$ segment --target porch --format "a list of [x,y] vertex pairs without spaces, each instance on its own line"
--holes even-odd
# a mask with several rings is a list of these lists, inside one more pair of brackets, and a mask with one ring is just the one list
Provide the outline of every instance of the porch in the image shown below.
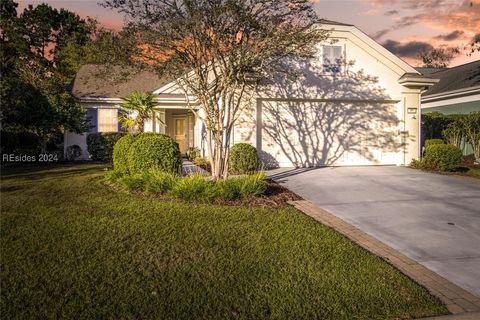
[[144,132],[153,132],[165,134],[173,138],[179,145],[182,155],[186,155],[189,148],[193,147],[197,147],[202,151],[202,130],[203,126],[202,123],[195,115],[192,111],[186,108],[160,108],[155,113],[154,117],[145,123]]

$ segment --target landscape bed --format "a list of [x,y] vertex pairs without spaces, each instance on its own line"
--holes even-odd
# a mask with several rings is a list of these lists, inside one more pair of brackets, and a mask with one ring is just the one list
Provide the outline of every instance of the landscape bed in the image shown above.
[[291,207],[268,208],[251,206],[199,204],[192,202],[165,201],[152,196],[116,192],[103,183],[105,167],[101,165],[76,165],[3,172],[1,187],[2,198],[1,227],[1,280],[2,286],[1,313],[4,318],[42,318],[179,319],[212,319],[216,318],[247,319],[403,319],[448,314],[447,309],[425,289],[376,256],[359,247],[344,237]]

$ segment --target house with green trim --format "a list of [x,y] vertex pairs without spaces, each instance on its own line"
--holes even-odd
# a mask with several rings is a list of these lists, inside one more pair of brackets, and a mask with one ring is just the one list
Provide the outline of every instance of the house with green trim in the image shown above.
[[418,71],[428,77],[441,80],[424,92],[421,96],[421,109],[422,113],[433,112],[439,112],[445,114],[467,114],[474,111],[480,111],[480,60],[450,68],[437,69],[433,68],[417,68]]
[[[450,68],[416,68],[416,70],[425,76],[430,78],[439,79],[439,82],[435,84],[421,94],[421,114],[435,112],[439,112],[446,115],[453,114],[468,114],[475,111],[480,111],[480,59],[473,62]],[[464,154],[472,153],[472,148],[469,144],[464,142],[461,147],[463,150]]]

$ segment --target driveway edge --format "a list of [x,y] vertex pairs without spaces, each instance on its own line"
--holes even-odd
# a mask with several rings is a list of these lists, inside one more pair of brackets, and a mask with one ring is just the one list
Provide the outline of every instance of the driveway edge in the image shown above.
[[447,307],[449,311],[453,314],[476,312],[480,312],[480,298],[474,295],[413,260],[396,250],[332,214],[322,209],[317,207],[312,203],[305,200],[299,201],[289,201],[289,203],[299,210],[323,224],[332,228],[367,250],[380,257],[416,282],[423,286],[433,295],[439,298]]

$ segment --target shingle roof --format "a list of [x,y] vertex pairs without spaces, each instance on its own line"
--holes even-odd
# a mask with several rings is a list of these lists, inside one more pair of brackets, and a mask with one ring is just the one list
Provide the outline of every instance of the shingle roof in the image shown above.
[[72,94],[78,98],[85,97],[120,98],[127,96],[131,91],[142,91],[153,92],[161,87],[171,81],[171,79],[161,78],[154,72],[144,70],[140,71],[134,69],[117,66],[113,66],[109,67],[100,65],[88,64],[80,68],[72,85]]
[[448,69],[446,68],[437,68],[419,67],[415,67],[416,70],[422,74],[425,75],[433,73],[440,71],[444,71]]
[[473,62],[447,69],[428,74],[428,77],[440,79],[440,81],[429,89],[429,90],[422,94],[422,96],[428,96],[441,93],[457,90],[464,89],[480,85],[480,60]]

